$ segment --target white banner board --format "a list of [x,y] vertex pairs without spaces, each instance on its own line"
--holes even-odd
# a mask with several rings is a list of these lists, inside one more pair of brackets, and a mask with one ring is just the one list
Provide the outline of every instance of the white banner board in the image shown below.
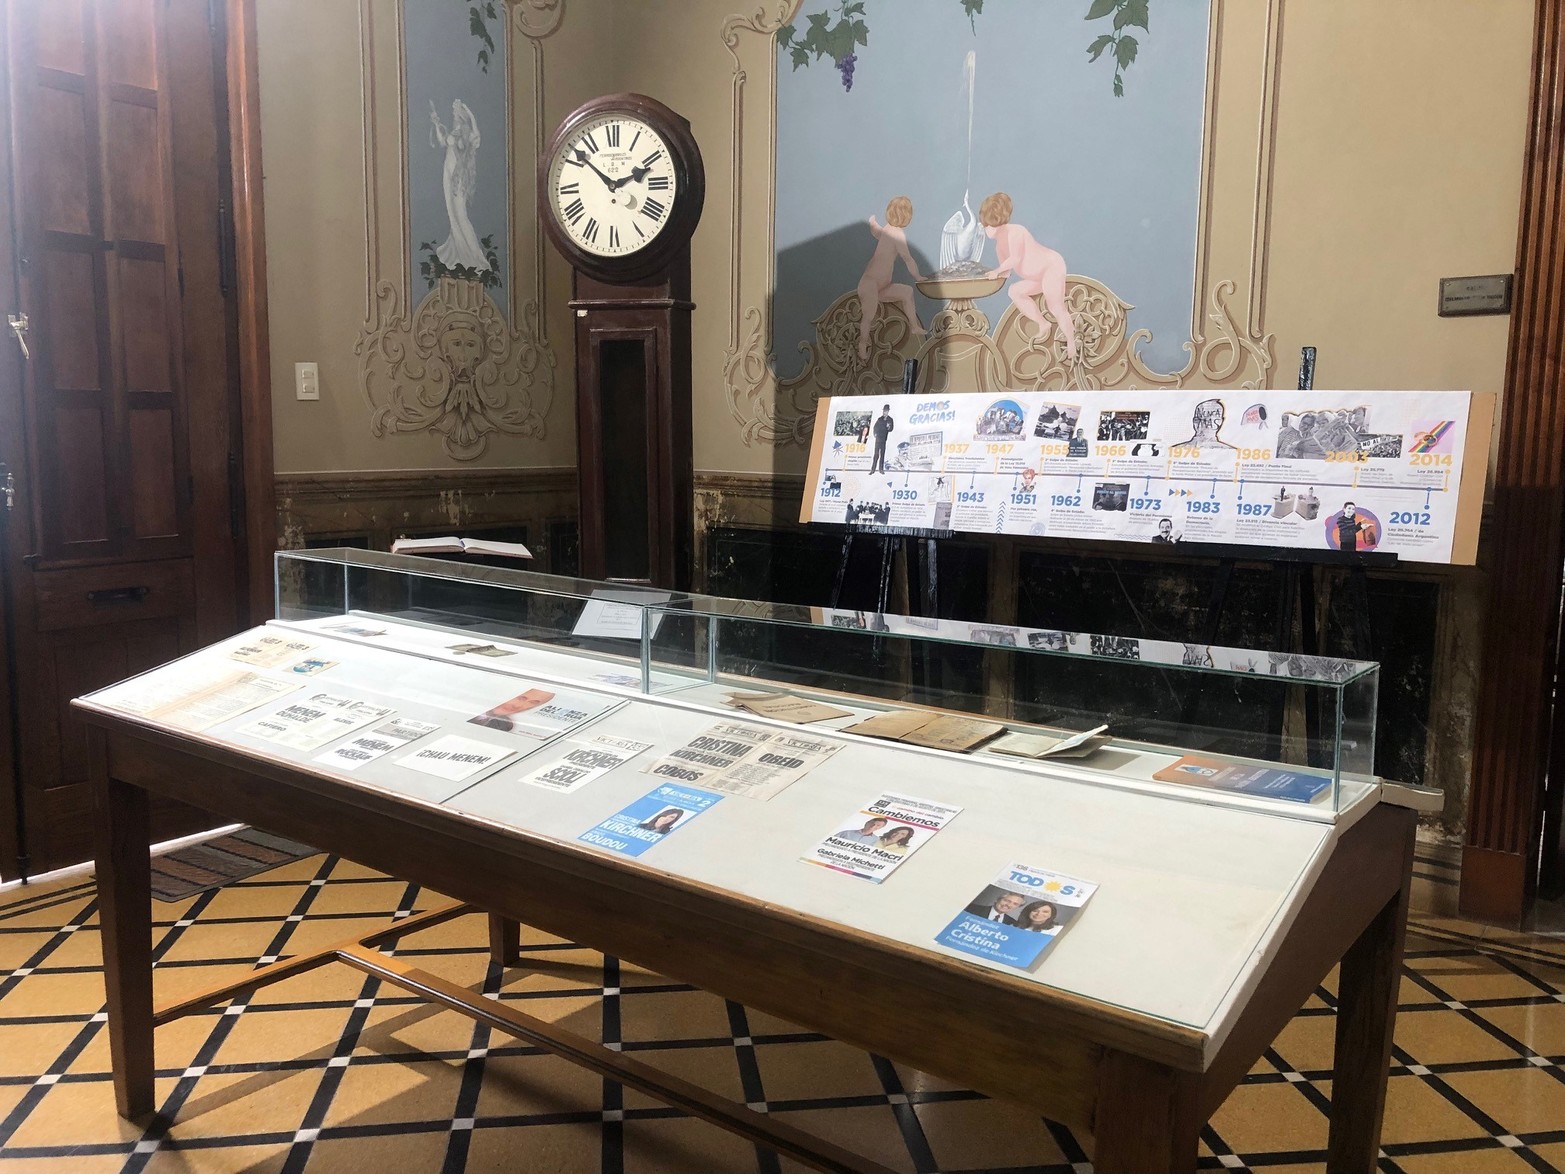
[[1122,390],[837,397],[819,402],[801,521],[1063,538],[1388,552],[1418,562],[1471,562],[1475,551],[1494,398],[1465,392],[1371,391],[1174,391]]

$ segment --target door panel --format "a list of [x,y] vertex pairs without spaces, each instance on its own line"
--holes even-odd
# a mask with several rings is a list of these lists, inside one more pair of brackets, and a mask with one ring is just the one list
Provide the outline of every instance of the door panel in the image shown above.
[[[16,687],[25,847],[33,873],[74,862],[90,852],[84,731],[68,710],[71,698],[158,664],[237,629],[238,556],[229,521],[229,458],[237,441],[232,311],[222,277],[220,198],[228,183],[222,46],[204,0],[3,0],[10,81],[10,190],[20,255],[14,268],[34,345],[22,396],[29,469],[18,496],[32,527],[12,526],[5,568],[14,601],[12,631],[18,669]],[[160,815],[160,836],[192,830],[199,816],[187,810]]]

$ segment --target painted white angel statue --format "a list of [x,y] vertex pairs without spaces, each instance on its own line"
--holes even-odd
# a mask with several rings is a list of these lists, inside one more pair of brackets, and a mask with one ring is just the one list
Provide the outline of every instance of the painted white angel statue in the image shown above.
[[449,130],[442,122],[432,100],[430,104],[431,129],[430,146],[444,149],[443,187],[450,228],[448,238],[437,247],[436,254],[441,263],[449,268],[461,266],[478,271],[487,271],[489,266],[478,236],[469,217],[468,206],[474,190],[476,177],[476,156],[481,140],[476,118],[470,108],[459,98],[452,102],[452,123]]

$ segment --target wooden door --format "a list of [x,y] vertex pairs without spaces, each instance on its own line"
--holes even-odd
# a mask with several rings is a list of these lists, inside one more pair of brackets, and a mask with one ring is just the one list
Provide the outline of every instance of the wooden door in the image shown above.
[[[9,89],[9,172],[17,304],[28,319],[26,358],[11,414],[21,425],[0,435],[0,460],[11,464],[18,486],[7,535],[18,789],[23,810],[19,866],[35,873],[87,858],[90,838],[84,730],[68,711],[70,698],[162,662],[235,629],[242,613],[237,489],[230,478],[239,446],[225,215],[227,123],[218,12],[204,0],[3,0]],[[194,830],[198,816],[188,810],[164,815],[162,833]]]

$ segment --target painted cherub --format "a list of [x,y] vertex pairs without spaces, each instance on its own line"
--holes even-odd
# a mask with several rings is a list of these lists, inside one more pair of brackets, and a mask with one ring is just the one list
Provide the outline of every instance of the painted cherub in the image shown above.
[[868,224],[877,241],[876,248],[857,286],[861,307],[861,320],[858,351],[860,360],[868,360],[870,332],[880,304],[888,301],[900,305],[916,335],[926,332],[918,316],[912,285],[892,282],[896,261],[899,256],[915,281],[924,280],[908,248],[905,229],[912,219],[913,205],[907,196],[897,196],[886,207],[886,223],[883,227],[874,215],[869,216]]
[[1014,273],[1016,280],[1011,284],[1009,296],[1020,312],[1037,326],[1040,338],[1049,331],[1049,325],[1035,299],[1039,294],[1058,325],[1071,361],[1076,361],[1078,352],[1074,323],[1066,301],[1066,262],[1060,253],[1039,243],[1025,227],[1010,222],[1014,204],[1006,193],[998,192],[987,197],[980,206],[979,219],[989,237],[996,242],[997,265],[985,275],[990,278],[1006,277]]

